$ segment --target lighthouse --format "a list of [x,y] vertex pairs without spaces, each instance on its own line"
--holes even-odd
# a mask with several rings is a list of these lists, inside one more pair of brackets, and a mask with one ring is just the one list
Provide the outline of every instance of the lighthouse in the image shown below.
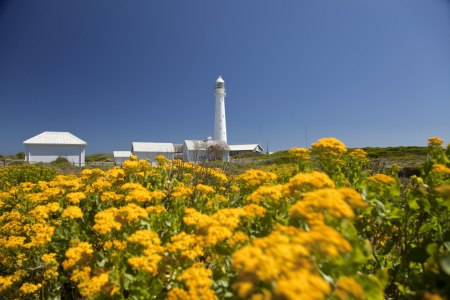
[[223,141],[227,142],[226,126],[225,111],[225,95],[226,97],[225,89],[225,85],[224,81],[220,75],[215,83],[215,90],[214,88],[216,98],[215,109],[215,115],[214,136],[214,140]]

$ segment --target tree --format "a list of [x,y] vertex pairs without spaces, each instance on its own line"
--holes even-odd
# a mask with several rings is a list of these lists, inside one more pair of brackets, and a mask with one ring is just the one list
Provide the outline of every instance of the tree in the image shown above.
[[223,160],[224,155],[225,157],[226,152],[224,148],[223,148],[219,145],[211,145],[207,150],[206,156],[209,161]]
[[23,160],[24,158],[25,160],[25,153],[23,152],[18,152],[16,155],[17,159]]

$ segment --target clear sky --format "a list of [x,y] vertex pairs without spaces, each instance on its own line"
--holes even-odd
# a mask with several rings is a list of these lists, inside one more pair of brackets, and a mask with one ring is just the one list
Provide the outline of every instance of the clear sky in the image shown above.
[[225,81],[227,93],[226,104],[228,144],[260,143],[265,149],[268,136],[270,152],[306,146],[306,124],[308,145],[324,137],[336,137],[348,147],[426,146],[428,137],[438,136],[447,144],[450,140],[450,0],[283,0],[227,0],[162,1],[144,0],[18,0],[0,2],[0,153],[8,155],[24,150],[23,141],[45,131],[68,131],[87,142],[86,154],[131,149],[131,142],[165,142],[182,143],[186,139],[201,139],[214,133],[214,82],[220,74]]

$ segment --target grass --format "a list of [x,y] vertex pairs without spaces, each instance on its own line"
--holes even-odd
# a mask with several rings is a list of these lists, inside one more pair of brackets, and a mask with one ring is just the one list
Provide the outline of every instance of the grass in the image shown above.
[[86,156],[85,158],[85,162],[113,162],[114,160],[113,154],[107,153],[97,153],[99,154],[94,154]]

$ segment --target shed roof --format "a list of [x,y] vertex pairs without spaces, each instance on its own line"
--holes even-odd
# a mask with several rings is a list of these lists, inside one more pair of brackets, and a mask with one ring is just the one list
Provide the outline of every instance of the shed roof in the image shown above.
[[54,132],[46,131],[42,133],[27,140],[22,143],[25,144],[42,144],[75,145],[87,145],[87,143],[72,134],[68,132]]
[[231,151],[251,151],[255,150],[258,146],[262,148],[259,144],[247,144],[243,145],[229,145]]
[[114,158],[128,158],[132,155],[131,151],[113,151],[113,154]]
[[206,141],[202,140],[185,140],[185,144],[188,150],[195,150],[193,151],[206,150],[212,146],[219,146],[228,151],[231,149],[225,141],[209,140]]
[[172,143],[153,143],[137,142],[133,142],[132,145],[132,151],[137,152],[164,152],[166,153],[171,152],[175,152],[174,147]]

